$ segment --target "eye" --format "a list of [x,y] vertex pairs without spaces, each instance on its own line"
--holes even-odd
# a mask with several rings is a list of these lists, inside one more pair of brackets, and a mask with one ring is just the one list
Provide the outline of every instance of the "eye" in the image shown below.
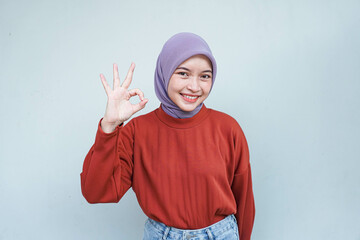
[[207,74],[203,75],[200,77],[203,79],[211,79],[211,76]]
[[178,72],[177,74],[181,75],[179,76],[187,77],[189,75],[185,72]]

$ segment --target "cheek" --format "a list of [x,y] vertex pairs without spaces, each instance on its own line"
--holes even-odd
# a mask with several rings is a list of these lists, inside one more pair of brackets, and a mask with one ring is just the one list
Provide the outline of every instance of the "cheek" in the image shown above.
[[170,96],[174,90],[174,80],[171,78],[168,85],[167,90],[168,95]]
[[168,88],[167,91],[168,95],[170,98],[170,99],[174,101],[174,99],[178,94],[181,89],[179,85],[179,83],[178,79],[174,78],[171,78],[169,82]]
[[178,86],[180,82],[177,76],[175,75],[173,75],[170,79],[168,85],[168,92],[171,88],[171,90],[178,89]]
[[206,91],[207,95],[210,91],[212,84],[212,82],[208,82],[210,83],[207,82],[205,84],[204,82],[203,89],[205,93]]
[[176,90],[172,87],[174,86],[169,86],[168,89],[168,96],[171,98],[176,94]]

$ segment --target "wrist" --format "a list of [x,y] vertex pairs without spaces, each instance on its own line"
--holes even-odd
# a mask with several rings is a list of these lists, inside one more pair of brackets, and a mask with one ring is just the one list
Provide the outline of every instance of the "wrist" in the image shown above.
[[121,121],[120,123],[114,122],[109,122],[104,118],[103,118],[100,125],[102,129],[105,133],[109,133],[113,132],[116,128],[118,126],[123,123]]

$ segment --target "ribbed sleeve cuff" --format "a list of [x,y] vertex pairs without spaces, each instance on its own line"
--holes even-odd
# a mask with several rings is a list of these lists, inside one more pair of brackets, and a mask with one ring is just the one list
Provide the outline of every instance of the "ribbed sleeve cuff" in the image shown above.
[[103,137],[107,138],[105,137],[111,137],[117,134],[117,131],[122,128],[124,124],[122,123],[115,128],[113,132],[109,133],[106,133],[102,130],[101,125],[101,121],[104,119],[102,118],[101,118],[98,124],[97,135],[96,133],[96,138],[100,137],[105,138]]

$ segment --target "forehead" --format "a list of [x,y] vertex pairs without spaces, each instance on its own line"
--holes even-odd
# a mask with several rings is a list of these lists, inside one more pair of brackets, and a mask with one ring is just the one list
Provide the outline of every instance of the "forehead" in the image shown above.
[[210,60],[209,59],[209,58],[204,55],[195,55],[187,59],[178,66],[179,67],[196,67],[207,68],[212,69],[212,65]]

